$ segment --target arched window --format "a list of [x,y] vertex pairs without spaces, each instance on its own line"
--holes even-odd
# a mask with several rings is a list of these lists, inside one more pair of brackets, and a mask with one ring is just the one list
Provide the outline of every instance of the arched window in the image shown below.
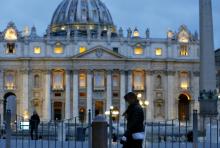
[[55,54],[62,54],[63,52],[63,48],[61,44],[61,42],[60,44],[59,42],[55,44],[54,51]]
[[39,88],[40,86],[40,79],[39,75],[34,75],[34,88]]
[[141,45],[139,43],[134,49],[134,54],[137,55],[142,55],[144,51]]

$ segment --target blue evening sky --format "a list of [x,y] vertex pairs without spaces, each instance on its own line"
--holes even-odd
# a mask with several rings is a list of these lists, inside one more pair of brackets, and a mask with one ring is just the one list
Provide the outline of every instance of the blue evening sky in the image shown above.
[[[180,25],[184,24],[188,26],[188,29],[192,32],[199,30],[199,16],[198,7],[199,0],[102,0],[106,4],[110,11],[115,24],[118,27],[123,27],[125,33],[129,26],[133,29],[137,27],[143,36],[146,28],[150,28],[151,32],[151,37],[166,37],[166,33],[168,29],[173,29],[171,30],[177,31]],[[22,29],[26,26],[32,27],[31,26],[35,25],[37,29],[39,35],[43,35],[48,25],[49,25],[54,11],[58,5],[62,0],[0,0],[0,31],[3,31],[7,25],[9,21],[13,21],[16,25],[19,30],[24,30]],[[215,49],[220,48],[220,0],[212,0],[213,4],[214,35],[215,41]]]

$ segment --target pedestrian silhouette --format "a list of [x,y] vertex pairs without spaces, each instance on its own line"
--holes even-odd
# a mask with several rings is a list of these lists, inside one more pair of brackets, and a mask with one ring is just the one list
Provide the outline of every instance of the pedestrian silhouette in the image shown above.
[[33,133],[35,133],[35,138],[37,141],[38,137],[38,126],[40,122],[40,119],[36,111],[34,111],[32,117],[31,115],[30,124],[30,131],[32,141],[33,139]]

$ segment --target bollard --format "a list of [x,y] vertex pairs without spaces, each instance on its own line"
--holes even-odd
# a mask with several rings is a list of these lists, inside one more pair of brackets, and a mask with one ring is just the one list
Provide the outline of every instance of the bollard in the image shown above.
[[88,117],[88,130],[89,128],[88,137],[88,148],[92,148],[92,133],[91,120],[91,111],[89,108]]
[[104,117],[102,116],[97,116],[92,123],[92,148],[108,148],[108,144],[107,140],[108,134],[107,129],[108,125]]
[[193,148],[198,148],[198,115],[197,110],[193,110]]
[[7,110],[6,115],[6,146],[5,144],[6,148],[12,148],[10,147],[11,141],[10,143],[11,139],[11,123],[10,125],[11,121],[11,111],[9,110]]

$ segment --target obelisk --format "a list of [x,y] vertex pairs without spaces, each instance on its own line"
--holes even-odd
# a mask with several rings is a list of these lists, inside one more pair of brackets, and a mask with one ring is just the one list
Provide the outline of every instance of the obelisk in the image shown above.
[[214,48],[213,31],[213,27],[212,8],[212,4],[211,0],[199,0],[199,4],[200,28],[200,90],[210,91],[210,89],[213,93],[215,89],[216,91],[216,74],[215,63]]

